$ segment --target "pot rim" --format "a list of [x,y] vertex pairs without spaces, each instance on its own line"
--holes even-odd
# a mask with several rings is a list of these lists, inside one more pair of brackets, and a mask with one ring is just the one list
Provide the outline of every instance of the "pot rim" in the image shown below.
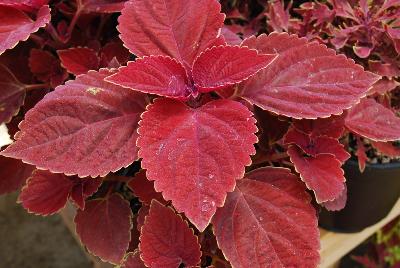
[[[374,169],[400,169],[400,160],[399,162],[383,163],[385,164],[380,163],[374,164],[366,163],[366,170],[367,168]],[[344,163],[347,165],[356,166],[358,166],[358,161],[354,159],[350,159]]]

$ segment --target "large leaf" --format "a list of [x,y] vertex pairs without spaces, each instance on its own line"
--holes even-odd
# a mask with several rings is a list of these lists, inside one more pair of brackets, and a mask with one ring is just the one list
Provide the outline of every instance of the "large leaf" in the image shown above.
[[333,155],[329,154],[320,154],[313,157],[303,156],[301,150],[292,144],[287,151],[290,157],[291,162],[294,164],[296,170],[309,189],[314,191],[317,202],[320,203],[334,200],[339,197],[343,190],[345,181],[344,172],[341,168],[342,163]]
[[74,47],[63,50],[58,50],[57,53],[61,61],[63,67],[70,73],[75,75],[84,74],[91,70],[96,70],[99,68],[100,60],[95,50],[85,47]]
[[213,44],[224,21],[224,15],[220,13],[220,4],[214,0],[133,0],[126,3],[119,20],[119,24],[118,29],[121,34],[120,37],[132,53],[138,56],[160,55],[164,55],[172,57],[178,60],[190,69],[197,55],[208,47]]
[[268,36],[263,35],[245,40],[242,45],[257,49],[260,53],[271,54],[278,53],[279,57],[266,68],[243,84],[242,97],[250,102],[264,109],[278,114],[300,119],[304,118],[313,119],[321,117],[328,117],[333,114],[340,114],[358,102],[361,97],[365,96],[371,85],[380,78],[370,72],[365,72],[361,66],[357,65],[351,60],[342,55],[336,55],[334,51],[316,42],[309,42],[304,38],[299,38],[294,35],[273,33]]
[[7,67],[1,64],[0,65],[0,124],[9,122],[13,116],[17,114],[21,106],[24,102],[25,96],[26,94],[25,89],[25,85],[21,83]]
[[375,141],[392,141],[400,139],[400,118],[394,114],[391,110],[378,103],[373,98],[365,98],[357,105],[351,109],[349,111],[345,119],[346,127],[357,134]]
[[155,189],[162,192],[165,200],[172,200],[173,205],[179,212],[183,212],[200,231],[204,230],[218,207],[222,206],[226,196],[226,192],[233,191],[235,185],[235,181],[243,176],[245,166],[251,163],[249,155],[256,153],[253,144],[257,142],[255,121],[251,113],[245,106],[238,102],[227,100],[220,100],[212,101],[198,108],[191,108],[178,101],[167,99],[157,99],[154,104],[149,106],[148,111],[143,114],[138,131],[140,136],[137,143],[140,148],[139,156],[143,158],[142,167],[147,170],[147,179],[155,181]]
[[193,78],[197,87],[199,87],[201,92],[207,92],[219,88],[238,83],[248,78],[269,65],[278,56],[274,54],[272,55],[258,54],[256,50],[235,46],[219,46],[217,47],[213,47],[200,54],[193,66]]
[[0,195],[3,194],[12,192],[18,190],[25,182],[31,174],[34,169],[34,167],[30,165],[25,164],[20,160],[0,156]]
[[228,194],[224,207],[219,209],[212,221],[218,244],[226,257],[235,268],[261,267],[316,267],[319,261],[319,232],[317,226],[316,212],[310,202],[311,198],[306,192],[303,184],[288,169],[267,167],[255,170],[246,175],[244,179],[238,181],[235,191]]
[[139,246],[142,259],[147,267],[174,267],[178,268],[182,263],[186,267],[193,267],[199,264],[201,255],[200,248],[197,237],[194,235],[193,231],[184,220],[171,209],[164,206],[159,202],[154,200],[151,205],[149,213],[141,230],[140,242]]
[[185,100],[191,93],[188,82],[188,78],[185,70],[183,66],[175,60],[169,57],[163,56],[150,56],[139,59],[134,62],[129,62],[126,67],[121,67],[117,73],[106,79],[108,81],[121,86],[143,92]]
[[25,119],[19,126],[21,131],[16,135],[16,141],[3,151],[2,155],[17,158],[34,165],[41,169],[47,169],[55,173],[61,172],[67,174],[77,174],[81,177],[91,176],[93,177],[104,176],[111,171],[116,171],[123,167],[130,165],[137,157],[137,150],[136,143],[137,135],[136,130],[139,119],[145,105],[144,96],[140,94],[103,81],[103,79],[113,73],[107,70],[102,70],[98,72],[91,71],[86,75],[78,76],[76,80],[67,82],[65,85],[57,87],[55,91],[50,93],[32,109],[26,114]]
[[130,239],[130,231],[132,227],[132,213],[128,202],[119,195],[117,194],[111,194],[113,195],[100,199],[96,199],[86,202],[85,210],[79,210],[75,218],[76,231],[82,242],[90,252],[104,260],[118,265],[121,262],[128,247]]
[[50,12],[50,8],[46,5],[42,6],[38,11],[36,15],[36,20],[33,20],[23,12],[13,7],[0,5],[0,55],[6,50],[12,48],[18,44],[18,42],[27,40],[29,38],[30,34],[36,32],[40,28],[45,26],[49,22],[51,17]]
[[1,5],[11,6],[12,7],[17,8],[17,9],[31,12],[40,8],[44,5],[47,5],[49,1],[50,0],[2,0],[1,3]]

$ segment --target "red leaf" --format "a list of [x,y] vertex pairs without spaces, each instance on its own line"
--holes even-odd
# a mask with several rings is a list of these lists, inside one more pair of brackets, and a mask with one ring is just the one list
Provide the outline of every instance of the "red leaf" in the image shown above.
[[224,25],[221,30],[221,34],[224,38],[227,44],[232,45],[240,45],[242,41],[242,39],[233,31],[225,25]]
[[229,193],[224,207],[219,209],[213,219],[214,230],[219,246],[233,267],[316,267],[319,261],[319,232],[317,226],[316,212],[310,202],[311,198],[306,192],[303,184],[288,169],[267,167],[255,170],[246,175],[244,179],[238,181],[236,188],[233,193]]
[[21,83],[7,67],[1,64],[0,65],[0,83],[1,87],[0,102],[0,124],[5,122],[6,123],[10,122],[13,116],[17,114],[24,101],[26,93],[25,90],[25,85]]
[[23,163],[22,161],[6,157],[0,156],[0,167],[1,165],[0,174],[0,195],[18,190],[23,185],[34,169],[34,167]]
[[90,252],[104,260],[115,264],[119,264],[123,258],[129,244],[130,238],[130,231],[132,227],[132,213],[128,202],[122,198],[119,194],[114,194],[104,199],[98,199],[87,201],[85,210],[79,210],[75,218],[76,231],[82,242]]
[[379,94],[384,94],[389,92],[393,90],[399,86],[400,84],[400,83],[394,80],[385,79],[381,79],[373,85],[370,89],[368,93],[368,95]]
[[366,164],[366,163],[369,159],[366,153],[366,149],[364,144],[360,137],[357,136],[357,146],[356,155],[358,159],[358,163],[359,169],[361,173],[364,172]]
[[146,268],[146,267],[143,262],[140,258],[140,254],[138,250],[136,250],[136,251],[128,253],[124,262],[121,267],[122,268]]
[[24,41],[28,39],[31,33],[38,31],[38,29],[45,26],[49,22],[51,17],[50,12],[50,8],[46,5],[42,6],[38,11],[36,16],[36,20],[34,22],[31,18],[21,11],[12,7],[8,6],[0,5],[0,55],[6,50],[15,47],[20,41]]
[[46,171],[36,170],[28,180],[26,186],[23,188],[19,197],[19,201],[25,209],[31,213],[39,214],[44,216],[54,214],[63,208],[67,201],[73,186],[73,181],[63,174],[56,174]]
[[325,136],[337,139],[341,137],[345,129],[344,120],[344,116],[332,116],[328,118],[321,118],[314,120],[295,120],[293,126],[298,130],[304,133],[314,137],[319,136]]
[[96,192],[100,186],[102,182],[102,178],[76,178],[74,181],[74,185],[71,191],[70,197],[72,200],[76,205],[76,206],[82,210],[85,208],[85,200]]
[[263,54],[258,54],[256,50],[235,46],[218,46],[205,50],[196,60],[193,66],[193,78],[196,85],[200,88],[200,92],[207,92],[238,83],[252,76],[270,64],[278,56],[274,54],[267,55]]
[[109,63],[115,58],[117,59],[119,63],[124,64],[128,61],[130,56],[130,52],[123,46],[122,42],[109,42],[103,48],[102,47],[100,52],[101,64],[102,67],[108,66]]
[[133,179],[128,182],[128,186],[139,199],[141,202],[150,205],[152,199],[155,199],[162,203],[166,203],[161,194],[161,193],[156,192],[154,188],[154,182],[147,179],[145,170],[141,170],[141,171],[137,173]]
[[347,200],[347,189],[346,185],[343,186],[345,186],[341,194],[334,200],[321,203],[321,205],[325,207],[328,211],[338,211],[344,208],[346,204]]
[[75,47],[63,50],[58,50],[57,52],[60,58],[63,67],[69,72],[75,75],[84,74],[91,70],[97,70],[99,67],[100,60],[97,55],[96,51],[86,47]]
[[193,231],[188,225],[180,216],[176,215],[172,209],[165,207],[155,199],[151,204],[149,215],[146,217],[144,225],[141,230],[140,242],[139,247],[141,252],[141,256],[146,266],[151,267],[178,267],[183,263],[187,267],[196,266],[200,261],[201,254],[198,240]]
[[220,100],[212,101],[196,109],[191,108],[180,102],[169,99],[157,99],[153,105],[148,106],[148,111],[143,114],[138,131],[140,136],[137,143],[140,148],[139,156],[143,158],[142,167],[147,170],[147,179],[155,181],[155,189],[162,192],[165,200],[172,200],[173,205],[179,212],[183,212],[199,230],[203,231],[207,226],[217,207],[222,206],[227,192],[233,191],[236,179],[240,179],[243,175],[245,166],[251,163],[249,155],[256,153],[253,144],[257,142],[255,122],[250,111],[243,105],[238,102],[227,100]]
[[0,5],[4,5],[8,6],[13,7],[20,10],[31,12],[40,8],[44,5],[47,5],[49,1],[47,0],[2,0]]
[[186,72],[183,66],[175,60],[169,57],[161,56],[151,56],[139,59],[134,62],[129,62],[126,67],[121,67],[117,73],[107,78],[106,80],[115,84],[142,92],[154,94],[185,100],[191,93],[191,92],[188,86],[188,80]]
[[139,209],[137,219],[137,229],[140,233],[142,226],[143,226],[145,221],[145,217],[149,214],[150,206],[148,205],[144,205]]
[[301,118],[314,119],[320,117],[328,117],[334,114],[340,114],[358,102],[361,97],[365,96],[370,86],[380,78],[374,74],[365,72],[361,66],[357,65],[351,60],[342,55],[336,55],[334,51],[316,42],[309,42],[304,38],[299,38],[293,35],[273,33],[268,36],[262,35],[257,38],[251,38],[244,41],[242,46],[248,46],[266,54],[278,53],[279,57],[266,68],[244,83],[242,91],[242,97],[255,105],[278,114],[300,119]]
[[25,115],[25,120],[20,123],[20,130],[14,143],[1,153],[2,155],[20,159],[41,169],[47,169],[55,173],[77,174],[81,177],[92,176],[92,177],[103,176],[112,171],[116,171],[123,167],[130,165],[137,157],[136,141],[137,137],[136,130],[140,115],[144,109],[144,96],[140,94],[103,81],[104,78],[112,74],[109,70],[102,70],[98,72],[91,71],[86,75],[78,76],[75,81],[70,81],[49,94]]
[[320,203],[334,200],[340,195],[344,188],[345,179],[343,170],[341,168],[341,162],[335,158],[335,156],[327,154],[321,154],[314,157],[306,157],[302,156],[301,150],[294,146],[289,146],[287,153],[289,154],[291,162],[294,164],[296,170],[300,175],[302,179],[306,184],[309,189],[314,191],[317,202]]
[[400,148],[396,146],[395,146],[390,142],[376,142],[372,141],[371,144],[378,152],[386,156],[393,158],[400,157]]
[[223,26],[224,16],[220,11],[221,7],[217,0],[172,0],[168,1],[160,0],[135,0],[127,2],[119,19],[119,24],[118,29],[121,34],[120,37],[123,41],[126,47],[134,54],[140,57],[144,56],[157,55],[169,56],[178,60],[187,68],[191,68],[196,57],[204,50],[212,44],[218,35],[219,30]]
[[127,0],[83,0],[82,3],[84,12],[107,13],[111,13],[120,12],[123,8],[126,1]]
[[373,99],[369,98],[365,98],[358,104],[351,109],[349,111],[345,119],[346,127],[357,134],[375,141],[392,141],[400,139],[400,118],[395,115],[391,110],[378,103]]

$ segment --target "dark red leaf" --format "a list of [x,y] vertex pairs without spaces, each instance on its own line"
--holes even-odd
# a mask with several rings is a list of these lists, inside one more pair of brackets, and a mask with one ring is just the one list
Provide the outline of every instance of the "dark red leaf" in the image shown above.
[[82,1],[83,11],[89,13],[89,12],[102,13],[111,13],[120,12],[123,8],[126,1],[127,0],[84,0]]
[[74,181],[74,185],[71,191],[70,197],[72,200],[76,205],[76,206],[82,210],[85,208],[85,200],[96,192],[100,186],[102,182],[102,178],[75,178]]
[[139,246],[142,259],[147,267],[178,267],[183,264],[187,267],[191,267],[199,264],[201,255],[200,247],[198,240],[193,231],[183,219],[174,212],[171,208],[165,207],[155,199],[151,204],[149,213],[141,230],[140,242]]
[[121,67],[117,73],[106,79],[108,81],[118,85],[139,91],[164,96],[185,100],[191,93],[190,89],[188,86],[188,80],[186,72],[183,66],[175,60],[169,57],[161,56],[151,56],[139,59],[134,62],[129,62],[127,66]]
[[24,41],[28,39],[31,33],[33,33],[39,30],[39,28],[43,27],[49,22],[51,17],[50,13],[50,9],[47,5],[43,5],[38,11],[36,16],[36,20],[33,20],[23,12],[15,8],[8,6],[0,5],[0,55],[6,50],[15,47],[20,41]]
[[144,96],[140,94],[103,81],[104,78],[113,73],[107,70],[102,70],[98,72],[91,71],[86,75],[79,76],[76,80],[70,81],[49,94],[25,115],[25,120],[19,124],[20,131],[14,143],[1,153],[2,155],[17,158],[34,165],[41,169],[47,169],[55,173],[61,172],[67,174],[77,174],[81,177],[92,176],[92,177],[103,176],[112,171],[116,171],[123,167],[127,166],[137,159],[136,134],[137,124],[145,105]]
[[110,42],[105,45],[105,46],[101,48],[100,55],[101,60],[100,63],[101,66],[104,67],[108,66],[111,61],[115,58],[117,59],[120,64],[126,64],[129,59],[130,55],[130,52],[123,46],[122,42]]
[[31,213],[39,214],[44,216],[54,214],[63,208],[67,201],[73,186],[73,181],[63,174],[56,174],[43,170],[36,170],[28,180],[26,186],[24,186],[19,197],[19,201],[25,209]]
[[0,195],[18,190],[25,182],[35,168],[33,166],[25,164],[22,161],[6,157],[0,156]]
[[314,157],[309,157],[303,156],[301,150],[294,145],[288,147],[287,153],[289,154],[291,162],[294,164],[296,170],[309,189],[314,191],[317,202],[320,203],[334,200],[339,197],[344,188],[344,184],[345,180],[344,176],[344,172],[341,168],[342,163],[334,156],[329,154],[321,154]]
[[13,116],[17,114],[21,106],[24,102],[25,96],[26,94],[25,89],[25,85],[21,83],[7,67],[1,64],[0,65],[0,84],[1,88],[0,101],[0,124],[5,122],[6,123],[10,122]]
[[74,47],[68,49],[62,50],[58,50],[57,52],[60,58],[63,67],[69,72],[75,75],[84,74],[91,70],[97,70],[99,67],[100,60],[97,55],[97,52],[89,48],[85,47]]
[[145,217],[149,214],[150,206],[148,205],[144,205],[139,209],[136,223],[137,221],[137,229],[140,233],[142,226],[143,226],[145,221]]
[[96,199],[86,202],[85,210],[78,210],[76,217],[75,216],[76,231],[82,242],[90,252],[104,260],[118,265],[122,260],[126,251],[127,251],[130,239],[130,231],[132,227],[132,213],[128,202],[122,198],[119,194],[112,194],[112,195],[102,199]]
[[364,144],[360,137],[357,136],[357,146],[356,155],[358,159],[358,163],[359,169],[361,173],[365,170],[366,163],[369,159],[366,153],[366,149]]
[[372,141],[371,144],[378,152],[386,156],[393,158],[400,157],[400,147],[395,146],[390,142],[376,142]]
[[244,47],[232,46],[219,46],[207,49],[197,58],[193,66],[193,78],[196,86],[199,87],[200,92],[208,92],[216,89],[221,88],[238,83],[252,76],[269,65],[278,56],[275,54],[260,54],[255,50]]
[[212,101],[196,109],[187,106],[181,102],[169,99],[157,99],[143,115],[138,132],[140,136],[137,143],[140,148],[139,156],[143,158],[142,167],[147,170],[147,179],[155,181],[154,187],[157,191],[161,191],[165,200],[172,200],[173,205],[179,212],[183,212],[199,230],[203,231],[207,226],[217,207],[222,206],[227,192],[234,190],[235,181],[243,176],[245,166],[251,163],[250,155],[256,152],[253,144],[257,142],[255,121],[250,111],[241,103],[229,100],[220,100]]
[[346,204],[347,200],[347,189],[346,185],[343,186],[345,186],[341,194],[334,200],[321,203],[321,205],[325,207],[328,211],[338,211],[344,208]]
[[149,181],[146,177],[146,170],[142,170],[136,174],[135,175],[133,179],[128,182],[128,186],[139,199],[141,202],[150,205],[152,199],[155,199],[162,203],[166,202],[165,201],[162,196],[161,193],[156,192],[154,188],[154,183],[153,181]]
[[122,265],[121,264],[121,268],[146,268],[146,267],[143,262],[140,258],[140,254],[138,250],[136,250],[133,252],[128,253]]
[[317,226],[316,212],[310,202],[311,198],[307,193],[303,184],[288,169],[267,167],[255,170],[247,174],[244,179],[238,181],[235,191],[229,194],[224,206],[218,210],[212,221],[219,246],[233,267],[241,268],[256,267],[316,267],[319,262],[319,232]]
[[294,35],[273,33],[268,36],[263,35],[245,40],[242,45],[257,49],[261,53],[269,54],[278,53],[279,57],[265,69],[261,71],[243,84],[242,97],[252,103],[266,110],[282,115],[298,118],[314,119],[320,117],[328,117],[334,114],[340,114],[346,109],[350,108],[366,94],[370,86],[379,79],[377,75],[364,71],[362,67],[356,64],[351,60],[342,55],[336,55],[334,51],[316,42],[309,42],[304,38],[299,38]]
[[344,116],[332,116],[328,118],[321,118],[314,120],[295,120],[293,126],[298,130],[304,133],[314,137],[321,136],[325,136],[337,139],[341,137],[345,129]]
[[120,37],[123,41],[126,47],[134,54],[140,57],[144,56],[157,55],[169,56],[178,60],[187,68],[191,68],[196,57],[203,51],[212,44],[218,35],[220,28],[223,26],[224,16],[220,11],[221,7],[217,0],[172,0],[168,1],[160,0],[136,0],[127,2],[119,19],[119,24],[118,29],[121,34]]
[[371,98],[363,98],[361,102],[349,110],[345,119],[346,127],[355,133],[362,136],[375,141],[392,141],[400,139],[400,118],[394,114],[394,112],[380,104]]

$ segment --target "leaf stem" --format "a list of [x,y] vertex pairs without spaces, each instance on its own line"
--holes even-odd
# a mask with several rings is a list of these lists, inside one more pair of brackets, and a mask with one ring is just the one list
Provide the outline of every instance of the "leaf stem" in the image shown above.
[[42,83],[44,84],[36,84],[24,85],[25,90],[28,92],[38,89],[42,89],[49,88],[49,85],[46,83]]

